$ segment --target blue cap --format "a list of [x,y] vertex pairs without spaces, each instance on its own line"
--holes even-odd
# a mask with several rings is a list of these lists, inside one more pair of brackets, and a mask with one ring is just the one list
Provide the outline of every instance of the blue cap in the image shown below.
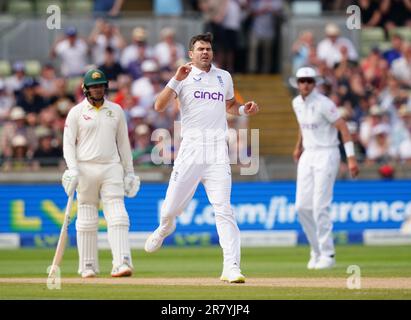
[[77,34],[77,30],[74,26],[70,26],[66,28],[65,33],[68,36],[72,36]]
[[23,88],[29,88],[34,87],[38,85],[38,82],[33,78],[29,77],[25,79],[24,78],[23,84]]
[[23,71],[25,70],[25,66],[23,62],[19,61],[16,61],[13,65],[13,70],[14,72],[19,71]]

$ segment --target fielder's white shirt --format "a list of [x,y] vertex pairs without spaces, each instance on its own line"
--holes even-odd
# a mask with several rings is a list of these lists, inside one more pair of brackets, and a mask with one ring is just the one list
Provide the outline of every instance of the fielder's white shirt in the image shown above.
[[304,99],[300,95],[293,99],[292,104],[295,113],[300,127],[303,139],[303,145],[304,149],[309,149],[335,147],[339,145],[338,135],[338,131],[333,125],[340,117],[336,105],[327,97],[317,92],[314,91]]
[[193,66],[191,71],[186,79],[182,80],[176,89],[176,93],[180,101],[181,119],[181,134],[183,138],[190,136],[193,138],[196,134],[201,132],[204,138],[207,133],[218,132],[224,133],[217,136],[218,140],[225,141],[227,130],[226,107],[226,100],[230,100],[234,98],[234,91],[232,77],[227,71],[217,68],[213,64],[208,72],[203,71]]
[[69,40],[66,39],[57,44],[55,50],[57,54],[61,59],[61,72],[63,76],[75,76],[83,74],[87,63],[87,53],[88,49],[87,44],[84,40],[80,39],[76,39],[74,46],[71,46]]
[[112,102],[105,100],[103,105],[99,108],[93,107],[86,98],[84,100],[72,108],[67,117],[65,125],[63,143],[63,151],[66,162],[69,169],[77,168],[77,162],[116,163],[121,163],[126,173],[134,172],[133,168],[132,157],[125,114],[120,106]]
[[347,49],[348,56],[350,60],[358,60],[358,54],[354,46],[350,40],[346,38],[342,37],[338,37],[334,43],[328,38],[323,39],[317,46],[317,55],[320,60],[324,60],[328,67],[332,68],[335,64],[340,62],[342,59],[341,51],[340,51],[342,47],[346,47]]

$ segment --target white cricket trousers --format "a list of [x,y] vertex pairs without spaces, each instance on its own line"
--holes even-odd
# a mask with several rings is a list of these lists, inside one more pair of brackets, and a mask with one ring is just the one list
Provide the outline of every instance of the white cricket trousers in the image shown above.
[[335,148],[323,148],[309,149],[304,151],[301,156],[298,163],[297,177],[296,208],[299,219],[311,247],[311,256],[331,256],[335,254],[332,231],[333,227],[330,210],[333,194],[333,189],[336,177],[339,169],[340,159],[340,154],[339,150],[336,146]]
[[175,223],[175,218],[181,214],[192,198],[200,182],[204,185],[208,198],[214,210],[215,216],[216,227],[219,238],[219,243],[223,250],[224,268],[228,270],[233,267],[240,267],[240,232],[230,203],[231,191],[231,169],[228,158],[228,148],[226,142],[218,143],[218,146],[210,147],[202,145],[189,145],[189,139],[184,139],[181,145],[170,179],[165,200],[162,206],[160,216],[160,225],[158,229],[160,235],[165,236],[169,235],[174,229]]
[[125,263],[132,265],[128,234],[129,226],[129,218],[124,203],[124,184],[123,180],[124,174],[122,165],[118,163],[105,164],[85,162],[78,162],[79,174],[79,183],[77,188],[78,210],[76,223],[77,237],[77,244],[79,255],[79,267],[78,272],[80,273],[87,269],[92,269],[99,273],[97,241],[97,234],[99,222],[98,213],[100,198],[102,199],[104,216],[107,222],[108,237],[113,257],[113,268]]

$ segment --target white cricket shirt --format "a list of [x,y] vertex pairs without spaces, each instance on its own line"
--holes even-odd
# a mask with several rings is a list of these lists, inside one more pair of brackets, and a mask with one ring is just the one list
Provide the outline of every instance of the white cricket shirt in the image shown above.
[[134,172],[132,160],[131,148],[129,140],[126,120],[124,112],[120,106],[112,102],[105,100],[103,105],[99,108],[93,107],[86,98],[84,100],[72,108],[67,117],[65,124],[63,143],[63,151],[66,162],[69,169],[77,168],[77,162],[114,163],[121,163],[126,173]]
[[317,92],[313,92],[304,100],[300,95],[293,99],[292,104],[295,113],[302,133],[304,149],[311,149],[329,147],[335,147],[339,145],[338,135],[338,131],[333,125],[340,117],[336,105],[327,97]]
[[63,76],[75,76],[82,75],[87,64],[87,51],[88,49],[87,44],[84,40],[80,39],[76,39],[74,46],[71,46],[69,40],[64,40],[56,45],[55,49],[57,54],[61,59],[61,72]]
[[217,138],[225,141],[227,130],[226,107],[226,100],[230,100],[234,98],[234,93],[232,77],[227,71],[217,68],[213,64],[208,72],[203,71],[193,66],[191,71],[187,78],[181,81],[176,89],[176,93],[180,101],[181,119],[181,134],[184,140],[185,137],[195,138],[200,132],[203,137],[209,133],[220,133]]

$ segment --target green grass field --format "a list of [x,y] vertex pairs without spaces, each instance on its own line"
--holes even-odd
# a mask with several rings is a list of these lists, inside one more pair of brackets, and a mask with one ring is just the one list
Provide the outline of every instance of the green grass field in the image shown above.
[[[411,248],[407,246],[373,247],[357,246],[337,246],[337,267],[326,271],[308,271],[306,267],[308,248],[303,246],[293,248],[244,248],[242,252],[242,269],[247,278],[246,284],[221,284],[215,280],[220,276],[222,264],[220,247],[176,248],[167,247],[154,254],[148,254],[140,250],[133,250],[133,260],[136,274],[130,280],[154,280],[143,283],[127,283],[120,279],[111,279],[109,275],[111,268],[111,256],[109,251],[99,251],[101,273],[99,278],[107,279],[111,283],[65,283],[64,278],[77,279],[77,252],[74,248],[66,250],[62,267],[63,284],[60,290],[49,290],[46,285],[46,271],[53,258],[54,250],[44,249],[0,250],[0,299],[182,299],[242,299],[246,300],[257,299],[411,299],[411,287],[404,280],[411,280]],[[326,280],[344,283],[349,276],[346,269],[350,265],[358,265],[361,269],[362,281],[370,279],[381,281],[393,281],[396,286],[387,288],[367,287],[351,291],[343,286],[329,287]],[[162,284],[160,279],[178,279],[176,278],[201,279],[202,285]],[[296,279],[295,283],[283,285],[272,285],[260,286],[252,281],[267,279],[280,280],[285,278]],[[40,283],[17,283],[13,278],[43,278]],[[324,283],[312,287],[300,285],[300,281],[315,279]]]

